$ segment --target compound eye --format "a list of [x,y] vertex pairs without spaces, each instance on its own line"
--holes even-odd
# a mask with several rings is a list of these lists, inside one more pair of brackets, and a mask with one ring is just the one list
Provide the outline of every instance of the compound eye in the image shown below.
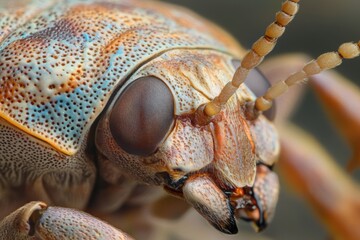
[[156,77],[151,76],[140,78],[136,80],[127,87],[117,100],[112,110],[109,121],[111,133],[117,143],[122,149],[131,154],[145,156],[150,155],[155,152],[169,131],[173,124],[174,120],[174,101],[172,93],[165,83]]
[[[264,95],[271,85],[270,83],[264,75],[256,68],[251,71],[245,81],[246,86],[258,97]],[[276,111],[276,106],[275,102],[274,102],[272,107],[268,110],[264,112],[264,116],[268,118],[270,121],[274,120]],[[240,65],[240,61],[238,60],[232,60],[233,65],[235,69],[239,67]]]

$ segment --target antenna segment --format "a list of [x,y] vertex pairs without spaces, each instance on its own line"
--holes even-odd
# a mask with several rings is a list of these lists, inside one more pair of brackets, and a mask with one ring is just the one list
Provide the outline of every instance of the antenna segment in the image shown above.
[[357,43],[353,43],[351,42],[342,44],[336,52],[331,52],[325,53],[319,56],[316,60],[312,60],[303,67],[303,69],[289,76],[286,80],[278,82],[267,90],[267,91],[263,96],[256,99],[255,105],[255,109],[259,111],[265,111],[271,107],[274,99],[286,92],[288,88],[298,83],[306,81],[310,76],[317,74],[325,70],[331,69],[336,67],[342,63],[342,59],[349,59],[357,57],[360,55],[360,41]]
[[210,102],[206,104],[202,111],[205,118],[209,119],[220,112],[228,100],[236,91],[239,87],[245,80],[250,70],[254,68],[261,63],[265,56],[272,51],[276,44],[278,38],[280,38],[284,32],[286,27],[293,19],[299,8],[298,2],[301,0],[288,0],[282,4],[281,10],[276,14],[275,21],[267,27],[265,34],[260,38],[253,44],[251,49],[245,56],[241,62],[241,65],[237,69],[233,77],[231,82],[227,83],[218,96],[216,97]]

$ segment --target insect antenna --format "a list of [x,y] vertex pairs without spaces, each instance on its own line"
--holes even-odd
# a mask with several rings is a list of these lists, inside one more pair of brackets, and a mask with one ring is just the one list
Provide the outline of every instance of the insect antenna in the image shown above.
[[341,64],[343,59],[349,59],[357,57],[360,55],[360,41],[357,43],[353,43],[351,42],[342,44],[336,52],[330,52],[322,54],[318,58],[311,61],[304,66],[300,71],[296,72],[289,76],[286,80],[277,82],[277,83],[269,88],[263,96],[257,98],[255,102],[255,110],[260,111],[265,111],[271,107],[274,99],[286,92],[288,88],[298,83],[306,81],[310,76],[317,74],[325,70],[331,69],[336,67]]
[[250,71],[261,63],[265,56],[272,51],[276,44],[278,38],[280,38],[284,32],[286,27],[293,19],[298,10],[300,0],[288,0],[282,4],[281,10],[276,14],[275,21],[267,27],[265,34],[261,37],[253,44],[251,49],[245,56],[241,62],[241,64],[236,70],[231,82],[227,83],[218,96],[201,108],[198,112],[198,116],[199,122],[206,123],[214,116],[220,112],[228,100],[245,80]]

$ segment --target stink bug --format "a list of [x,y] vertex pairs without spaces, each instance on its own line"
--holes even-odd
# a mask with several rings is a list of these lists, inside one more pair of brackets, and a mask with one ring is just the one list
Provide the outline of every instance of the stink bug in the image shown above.
[[[275,21],[247,54],[233,38],[219,28],[191,13],[176,7],[156,2],[138,1],[75,1],[51,1],[34,1],[22,9],[8,8],[8,15],[3,18],[0,64],[2,89],[0,111],[2,132],[1,167],[2,205],[9,208],[2,210],[4,215],[31,200],[43,201],[50,205],[57,205],[68,208],[47,207],[45,203],[31,202],[2,221],[0,231],[8,238],[32,237],[43,238],[129,238],[102,222],[69,208],[86,210],[119,226],[123,224],[120,219],[112,219],[113,213],[119,212],[126,221],[134,203],[150,205],[154,215],[171,219],[172,215],[158,208],[161,198],[145,187],[137,184],[160,185],[171,195],[185,200],[216,228],[224,233],[233,234],[237,232],[235,218],[242,218],[254,223],[257,230],[262,230],[272,220],[278,195],[278,179],[272,168],[279,154],[278,134],[270,120],[273,115],[272,100],[289,87],[311,75],[336,66],[342,59],[355,57],[358,53],[358,43],[341,46],[338,52],[323,55],[290,78],[270,88],[265,77],[254,69],[271,50],[297,11],[297,0],[286,1]],[[252,86],[253,82],[264,87],[258,92]],[[179,208],[185,202],[175,201]],[[141,200],[140,194],[150,196]],[[25,189],[25,195],[18,189]],[[14,222],[21,222],[14,227]]]

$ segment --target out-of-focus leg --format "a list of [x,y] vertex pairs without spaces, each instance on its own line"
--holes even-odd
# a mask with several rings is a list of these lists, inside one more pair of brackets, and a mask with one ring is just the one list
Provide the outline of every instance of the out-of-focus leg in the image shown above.
[[282,173],[298,192],[308,201],[315,211],[320,217],[324,224],[335,239],[360,239],[360,228],[357,226],[360,221],[360,189],[358,185],[337,165],[315,139],[301,130],[289,125],[281,129],[281,143],[282,149],[279,164]]
[[360,91],[359,87],[352,83],[344,77],[334,71],[330,71],[313,77],[313,81],[310,82],[321,102],[335,126],[343,136],[353,150],[353,156],[347,167],[350,172],[360,167]]

